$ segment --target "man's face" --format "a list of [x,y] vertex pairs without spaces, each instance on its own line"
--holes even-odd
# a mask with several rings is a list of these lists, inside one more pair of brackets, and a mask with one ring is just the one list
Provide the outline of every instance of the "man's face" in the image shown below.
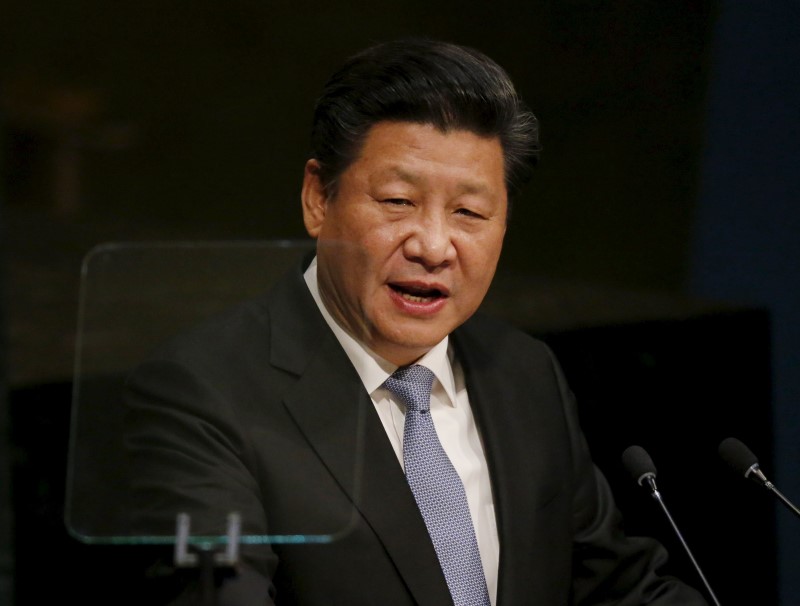
[[474,313],[488,289],[500,255],[506,225],[507,199],[502,146],[497,138],[485,138],[468,131],[459,130],[443,133],[431,125],[403,122],[379,122],[369,130],[357,159],[341,174],[335,196],[327,199],[317,174],[315,159],[307,163],[303,188],[304,223],[310,235],[318,239],[318,273],[321,296],[330,312],[349,332],[377,354],[395,364],[405,365],[418,359]]

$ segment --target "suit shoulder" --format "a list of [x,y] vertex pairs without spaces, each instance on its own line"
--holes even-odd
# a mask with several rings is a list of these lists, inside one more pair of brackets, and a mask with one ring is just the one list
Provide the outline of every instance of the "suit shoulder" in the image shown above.
[[459,355],[468,357],[476,364],[520,376],[530,375],[535,368],[537,376],[561,377],[561,371],[553,353],[547,344],[502,320],[482,314],[476,314],[454,333],[454,341]]
[[233,306],[201,322],[167,341],[150,356],[148,361],[175,364],[210,379],[228,380],[232,377],[242,378],[258,376],[273,367],[298,373],[321,341],[320,335],[324,334],[327,327],[299,271],[290,271],[269,290],[260,296]]
[[231,362],[241,356],[253,353],[253,348],[262,347],[269,343],[270,322],[266,295],[253,299],[244,301],[218,312],[170,337],[155,348],[148,360],[169,361],[192,367],[201,367],[214,364],[221,360]]
[[522,348],[527,352],[549,357],[552,355],[549,347],[543,341],[504,321],[479,312],[477,313],[458,329],[459,338],[466,342],[498,352],[508,351],[508,348]]

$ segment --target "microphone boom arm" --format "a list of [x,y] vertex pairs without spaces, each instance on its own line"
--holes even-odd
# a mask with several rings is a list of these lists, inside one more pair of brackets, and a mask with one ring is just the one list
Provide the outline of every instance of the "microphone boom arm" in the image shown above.
[[782,493],[778,489],[762,472],[758,463],[755,463],[749,468],[745,474],[745,478],[753,477],[751,479],[762,485],[776,496],[783,505],[800,518],[800,510]]
[[658,503],[661,508],[689,558],[711,598],[716,606],[721,606],[720,603],[688,545],[666,506],[660,493],[656,486],[654,477],[643,478],[651,488],[651,495]]

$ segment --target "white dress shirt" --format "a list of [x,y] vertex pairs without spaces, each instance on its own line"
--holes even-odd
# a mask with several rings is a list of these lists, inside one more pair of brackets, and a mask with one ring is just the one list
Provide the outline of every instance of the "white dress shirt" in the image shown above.
[[[481,440],[472,413],[466,388],[463,370],[449,344],[450,338],[446,337],[416,362],[430,369],[435,375],[431,397],[430,413],[440,441],[463,483],[476,535],[489,594],[492,605],[496,604],[499,555],[499,544],[489,474]],[[383,359],[354,338],[337,323],[325,307],[320,296],[317,279],[316,257],[304,274],[305,281],[321,313],[345,351],[370,396],[399,462],[403,466],[402,447],[406,407],[381,385],[398,367]]]

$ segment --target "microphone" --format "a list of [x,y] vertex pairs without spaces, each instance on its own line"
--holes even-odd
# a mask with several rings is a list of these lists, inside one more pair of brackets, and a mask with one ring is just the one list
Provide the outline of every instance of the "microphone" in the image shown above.
[[645,482],[652,493],[657,491],[655,480],[657,471],[651,458],[647,452],[640,446],[630,446],[623,452],[622,459],[623,465],[633,478],[639,485],[644,487]]
[[720,606],[719,602],[678,527],[667,508],[655,482],[657,472],[651,457],[642,447],[634,445],[629,447],[623,452],[622,459],[623,465],[637,483],[648,490],[653,498],[657,501],[688,556],[713,602],[716,606]]
[[800,518],[800,510],[769,481],[760,468],[757,458],[744,443],[733,437],[728,437],[719,444],[718,452],[723,461],[729,465],[736,473],[742,474],[745,478],[749,478],[770,491],[791,511]]

